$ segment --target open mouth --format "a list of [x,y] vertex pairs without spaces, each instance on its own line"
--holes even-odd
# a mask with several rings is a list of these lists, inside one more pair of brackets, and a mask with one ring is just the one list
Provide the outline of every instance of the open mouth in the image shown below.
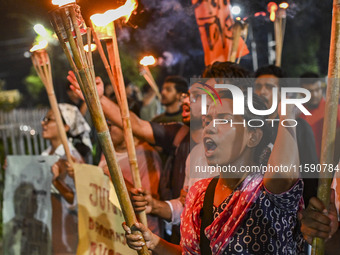
[[210,138],[204,138],[204,146],[206,151],[206,155],[210,155],[217,147],[216,143]]

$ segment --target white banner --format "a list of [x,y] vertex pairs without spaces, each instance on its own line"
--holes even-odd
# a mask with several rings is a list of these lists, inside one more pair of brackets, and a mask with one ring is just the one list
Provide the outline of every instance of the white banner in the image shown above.
[[134,251],[127,246],[123,229],[121,225],[124,221],[122,213],[118,205],[115,205],[110,202],[110,180],[103,172],[101,168],[95,166],[82,164],[74,164],[76,183],[76,188],[78,204],[78,223],[79,241],[77,255],[127,255],[131,254],[135,255],[137,251]]
[[57,161],[57,157],[53,156],[8,156],[7,159],[8,166],[5,172],[5,178],[4,201],[3,207],[4,253],[6,255],[30,254],[31,255],[47,255],[51,254],[51,217],[52,213],[50,195],[51,183],[52,179],[51,166]]

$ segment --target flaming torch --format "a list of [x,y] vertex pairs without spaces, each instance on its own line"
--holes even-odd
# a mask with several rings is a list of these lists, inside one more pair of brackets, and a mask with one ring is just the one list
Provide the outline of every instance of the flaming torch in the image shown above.
[[[91,56],[86,56],[83,42],[81,34],[86,32],[86,28],[80,12],[80,7],[74,3],[68,3],[64,5],[59,4],[59,7],[50,12],[50,16],[52,24],[62,47],[66,55],[75,74],[91,116],[98,135],[99,141],[104,153],[112,180],[114,186],[121,206],[124,217],[128,226],[132,228],[135,233],[134,225],[137,221],[129,196],[120,167],[117,163],[117,159],[103,111],[101,106],[96,87],[93,66]],[[138,251],[139,254],[149,254],[147,247],[144,245],[142,250]]]
[[50,104],[56,120],[59,136],[63,145],[68,162],[72,164],[73,163],[70,151],[67,140],[67,138],[64,126],[58,106],[53,86],[51,66],[49,57],[45,48],[46,48],[48,43],[46,40],[39,42],[39,44],[34,46],[30,49],[32,62],[35,69],[37,73],[44,85],[46,89]]
[[270,19],[273,23],[275,21],[276,17],[276,12],[278,8],[277,4],[274,2],[269,2],[267,6],[267,9],[270,15]]
[[159,100],[160,98],[161,100],[161,96],[157,85],[152,75],[148,66],[150,65],[154,65],[156,61],[154,57],[152,56],[145,56],[141,61],[140,59],[141,69],[141,74],[145,79],[154,91]]
[[[137,3],[133,0],[127,0],[124,5],[116,9],[107,11],[103,14],[95,14],[90,17],[93,25],[93,35],[103,62],[114,89],[117,100],[121,110],[122,121],[124,130],[124,136],[127,147],[128,155],[135,189],[142,187],[134,143],[129,111],[121,65],[118,46],[114,24],[114,20],[124,17],[127,22],[133,10],[137,7]],[[147,220],[145,211],[138,214],[139,219],[143,224],[147,226]],[[109,65],[101,44],[100,40],[104,40],[106,44],[110,65]]]
[[285,2],[281,3],[278,7],[275,2],[271,2],[266,6],[268,6],[268,10],[270,13],[270,20],[274,22],[275,41],[276,43],[275,49],[276,51],[276,58],[275,65],[277,66],[281,66],[281,60],[283,44],[285,32],[286,22],[286,9],[290,6]]

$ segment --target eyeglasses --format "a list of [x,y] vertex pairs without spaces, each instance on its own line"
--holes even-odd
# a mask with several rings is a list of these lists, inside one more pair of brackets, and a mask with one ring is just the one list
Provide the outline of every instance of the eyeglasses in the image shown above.
[[51,121],[55,121],[55,119],[50,118],[46,116],[42,118],[41,121],[42,122],[46,123],[46,124],[50,122]]

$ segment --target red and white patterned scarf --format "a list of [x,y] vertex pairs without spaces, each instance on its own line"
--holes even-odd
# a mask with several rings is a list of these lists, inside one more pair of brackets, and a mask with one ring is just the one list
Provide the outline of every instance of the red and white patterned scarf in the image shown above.
[[[210,245],[213,255],[218,255],[223,253],[231,238],[244,218],[250,208],[260,195],[263,185],[263,175],[249,175],[240,185],[240,187],[233,194],[223,212],[214,220],[212,224],[205,229],[205,234],[210,241]],[[187,197],[185,210],[182,215],[181,226],[181,245],[183,248],[183,254],[200,254],[200,230],[201,222],[200,213],[203,206],[204,197],[208,186],[212,178],[199,181],[190,189]]]

